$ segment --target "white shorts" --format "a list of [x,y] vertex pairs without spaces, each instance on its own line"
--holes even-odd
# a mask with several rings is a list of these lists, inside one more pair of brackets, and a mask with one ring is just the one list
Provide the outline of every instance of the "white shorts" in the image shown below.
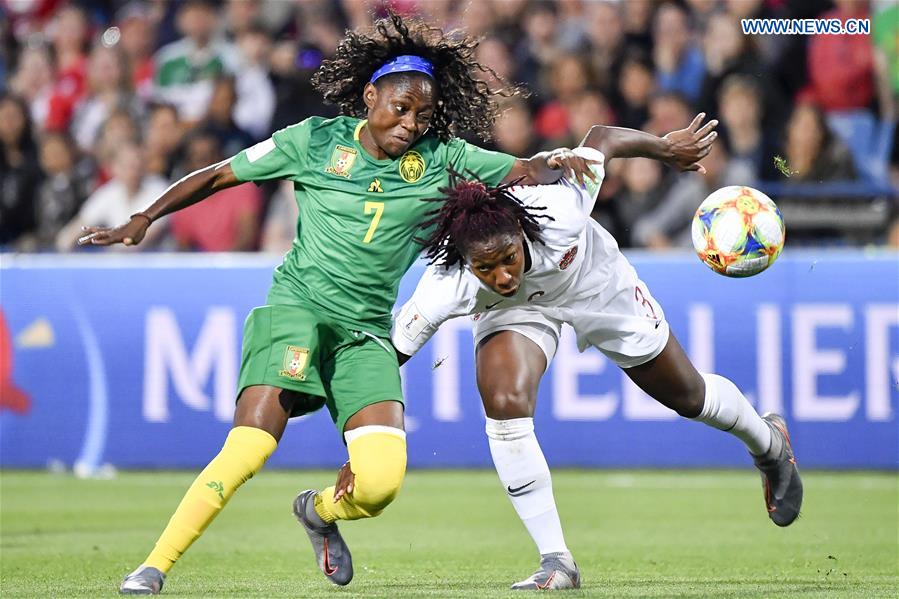
[[588,347],[595,347],[620,367],[626,369],[646,363],[661,353],[667,343],[670,330],[661,307],[650,293],[647,286],[637,276],[632,266],[621,256],[614,275],[608,285],[598,293],[574,299],[553,307],[518,307],[481,314],[474,326],[475,348],[487,336],[505,330],[517,332],[537,344],[547,357],[547,367],[556,353],[563,323],[569,324],[575,331],[579,350],[583,351]]

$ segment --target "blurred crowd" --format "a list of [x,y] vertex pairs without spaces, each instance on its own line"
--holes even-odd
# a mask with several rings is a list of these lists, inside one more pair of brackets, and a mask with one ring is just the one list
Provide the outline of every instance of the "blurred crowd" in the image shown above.
[[[708,174],[677,175],[658,162],[637,158],[611,162],[594,215],[626,247],[689,247],[689,224],[696,207],[708,193],[724,185],[745,184],[769,190],[784,212],[792,243],[835,245],[874,244],[899,246],[896,190],[899,185],[895,116],[899,85],[899,3],[892,0],[555,0],[132,0],[20,0],[0,4],[0,28],[0,246],[7,251],[73,251],[82,225],[120,225],[183,175],[234,154],[280,128],[313,115],[336,116],[311,87],[310,76],[333,53],[346,28],[365,27],[389,9],[482,38],[476,57],[506,80],[525,84],[531,93],[526,99],[505,100],[490,147],[519,156],[559,146],[575,146],[592,124],[613,124],[662,134],[685,127],[699,110],[720,121],[721,138],[704,162]],[[244,184],[158,222],[138,250],[287,251],[293,239],[297,210],[290,186]],[[870,36],[743,36],[739,19],[758,18],[871,18]]]

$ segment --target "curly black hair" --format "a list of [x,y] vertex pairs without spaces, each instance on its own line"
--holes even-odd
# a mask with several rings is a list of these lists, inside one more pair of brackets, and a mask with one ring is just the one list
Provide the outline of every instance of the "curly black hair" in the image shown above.
[[449,186],[440,189],[441,196],[423,201],[439,203],[439,207],[426,213],[427,218],[420,226],[422,230],[430,231],[425,238],[415,238],[423,247],[423,252],[430,264],[439,264],[449,268],[464,261],[463,255],[472,242],[482,241],[498,235],[523,233],[529,241],[543,243],[538,219],[555,220],[551,216],[539,213],[547,209],[543,207],[525,206],[509,190],[519,183],[520,179],[494,187],[487,186],[469,171],[468,175],[473,178],[469,180],[450,168]]
[[[439,93],[439,102],[430,122],[430,129],[444,141],[461,132],[472,132],[485,141],[491,139],[492,125],[499,111],[493,96],[508,97],[527,94],[523,87],[506,83],[490,68],[477,62],[473,55],[479,42],[456,31],[446,33],[419,20],[403,18],[391,11],[386,18],[376,21],[370,31],[363,32],[349,31],[337,47],[335,58],[324,61],[312,78],[312,84],[323,96],[326,102],[337,105],[343,114],[364,119],[367,113],[362,92],[374,72],[390,59],[403,55],[417,55],[432,62]],[[478,71],[492,75],[503,85],[498,91],[491,91],[486,82],[474,77]]]

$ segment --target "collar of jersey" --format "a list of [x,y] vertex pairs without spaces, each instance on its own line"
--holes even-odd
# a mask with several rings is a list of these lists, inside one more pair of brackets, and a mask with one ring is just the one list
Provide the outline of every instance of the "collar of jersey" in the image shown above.
[[[380,166],[388,165],[397,161],[399,158],[393,158],[389,157],[384,159],[378,159],[373,156],[361,145],[360,136],[362,128],[367,124],[367,119],[362,119],[356,126],[353,135],[353,143],[363,157],[363,159],[370,163]],[[419,144],[425,136],[424,135],[414,144],[407,149],[407,152],[413,149],[415,145]]]
[[390,157],[383,159],[378,159],[371,155],[361,144],[360,135],[363,128],[367,124],[367,119],[362,119],[356,126],[353,136],[353,143],[358,149],[364,160],[375,165],[381,166],[388,165],[396,161],[396,159]]

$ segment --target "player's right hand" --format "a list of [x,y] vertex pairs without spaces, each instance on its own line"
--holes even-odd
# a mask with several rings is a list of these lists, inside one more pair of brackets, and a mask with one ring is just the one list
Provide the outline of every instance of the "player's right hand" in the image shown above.
[[106,246],[121,243],[127,246],[137,245],[142,241],[151,222],[149,218],[141,214],[137,214],[132,216],[128,223],[113,228],[105,227],[82,227],[82,234],[78,239],[78,245],[95,245]]
[[349,460],[341,466],[338,472],[337,480],[335,484],[334,497],[334,503],[337,503],[344,495],[352,493],[354,484],[355,476],[351,469]]

